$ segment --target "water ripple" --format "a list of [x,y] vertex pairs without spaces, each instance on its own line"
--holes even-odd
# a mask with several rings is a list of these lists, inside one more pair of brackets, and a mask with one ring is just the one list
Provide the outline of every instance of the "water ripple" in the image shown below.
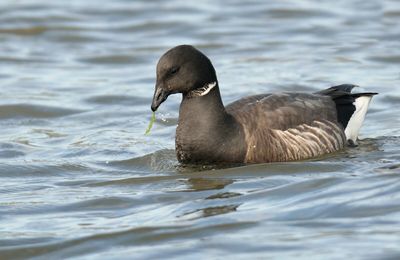
[[[400,199],[400,172],[399,65],[399,1],[348,1],[324,2],[312,0],[296,1],[200,1],[195,4],[180,0],[162,1],[78,1],[5,0],[0,2],[0,99],[0,246],[0,258],[10,259],[29,258],[123,258],[154,259],[221,258],[288,259],[307,258],[330,259],[398,258]],[[250,165],[180,165],[173,149],[181,96],[171,95],[156,114],[157,119],[150,136],[143,135],[151,115],[150,105],[156,79],[155,69],[159,57],[168,49],[177,44],[193,44],[209,56],[215,66],[225,104],[246,95],[283,91],[316,91],[332,85],[351,82],[363,87],[360,91],[377,91],[362,129],[359,146],[308,161]]]
[[61,117],[84,112],[82,110],[63,108],[57,107],[53,107],[41,105],[25,104],[11,104],[9,105],[5,104],[0,106],[0,119],[17,118],[21,117],[30,118],[48,118]]

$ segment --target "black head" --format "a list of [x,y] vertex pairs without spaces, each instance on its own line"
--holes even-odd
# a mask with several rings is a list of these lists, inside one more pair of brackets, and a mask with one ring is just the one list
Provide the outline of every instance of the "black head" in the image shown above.
[[200,51],[189,45],[181,45],[173,48],[166,52],[160,59],[157,65],[157,78],[153,100],[151,107],[152,111],[156,111],[160,104],[165,101],[170,94],[179,93],[186,94],[193,90],[199,89],[209,84],[217,81],[215,71],[209,59],[202,53]]

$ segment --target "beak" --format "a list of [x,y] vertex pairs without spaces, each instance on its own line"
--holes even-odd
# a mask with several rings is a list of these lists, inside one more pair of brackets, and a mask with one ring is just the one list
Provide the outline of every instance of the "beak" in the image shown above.
[[156,85],[155,94],[154,92],[153,100],[151,105],[151,109],[154,113],[157,110],[161,103],[163,103],[167,98],[169,94],[169,93],[162,88]]

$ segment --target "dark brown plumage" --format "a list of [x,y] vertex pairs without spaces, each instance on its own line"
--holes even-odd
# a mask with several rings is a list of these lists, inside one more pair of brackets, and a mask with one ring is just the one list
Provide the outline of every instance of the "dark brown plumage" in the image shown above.
[[179,121],[176,133],[176,151],[178,160],[183,163],[216,163],[220,162],[237,163],[252,163],[301,160],[333,152],[342,149],[349,139],[351,144],[356,144],[357,135],[371,98],[375,93],[350,94],[354,85],[342,85],[330,88],[314,94],[300,93],[290,93],[264,94],[243,98],[224,107],[221,98],[216,73],[209,59],[194,47],[186,45],[181,45],[170,50],[161,57],[157,67],[157,81],[152,106],[154,112],[170,94],[182,93],[182,100],[179,113]]

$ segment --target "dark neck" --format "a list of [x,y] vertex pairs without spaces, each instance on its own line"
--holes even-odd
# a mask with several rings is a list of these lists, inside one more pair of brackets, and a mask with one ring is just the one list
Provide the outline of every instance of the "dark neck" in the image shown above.
[[176,147],[178,160],[182,162],[197,162],[201,161],[212,162],[226,161],[233,158],[238,161],[236,157],[242,155],[242,150],[240,149],[240,153],[234,152],[238,156],[230,154],[229,148],[231,145],[240,146],[242,138],[244,140],[242,128],[232,116],[227,113],[223,105],[218,85],[207,94],[203,96],[190,97],[190,95],[184,95],[180,107],[179,120],[176,137]]
[[[189,94],[183,94],[181,103],[180,107],[180,111],[179,120],[185,118],[185,120],[196,119],[203,119],[209,122],[216,122],[226,116],[226,112],[222,102],[218,84],[205,96],[193,96]],[[194,114],[195,118],[190,117]]]

